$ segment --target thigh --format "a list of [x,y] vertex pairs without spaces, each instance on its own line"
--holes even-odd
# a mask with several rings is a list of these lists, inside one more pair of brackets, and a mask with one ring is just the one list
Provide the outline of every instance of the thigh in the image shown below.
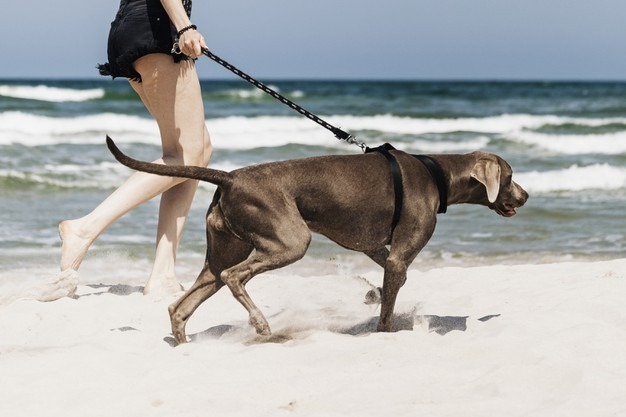
[[149,102],[146,100],[144,91],[143,90],[143,85],[140,81],[129,79],[128,80],[130,85],[140,98],[144,105],[151,115],[152,115],[152,110],[151,110]]
[[157,122],[160,130],[164,154],[178,154],[181,147],[186,151],[202,153],[204,130],[204,111],[199,79],[193,61],[174,62],[170,55],[163,54],[150,54],[136,60],[134,64],[135,69],[141,74],[142,83],[131,82],[131,84]]

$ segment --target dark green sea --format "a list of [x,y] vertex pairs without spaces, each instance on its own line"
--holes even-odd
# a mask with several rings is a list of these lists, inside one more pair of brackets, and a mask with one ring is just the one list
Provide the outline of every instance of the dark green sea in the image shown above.
[[[515,218],[505,219],[479,206],[451,206],[447,214],[440,216],[435,236],[413,264],[417,268],[451,265],[486,265],[498,263],[526,263],[623,258],[626,252],[626,83],[592,82],[274,81],[267,83],[301,105],[374,147],[385,142],[413,153],[461,153],[477,150],[494,152],[508,160],[515,170],[514,179],[530,193],[530,199]],[[158,130],[138,98],[124,80],[0,80],[0,287],[17,282],[33,282],[55,276],[61,247],[56,231],[59,220],[85,215],[129,175],[129,171],[114,161],[103,143],[107,133],[132,156],[150,161],[160,156]],[[246,83],[235,81],[204,81],[202,85],[207,125],[215,146],[212,167],[229,170],[256,163],[318,155],[360,153],[360,148],[335,139],[329,132]],[[81,279],[88,283],[134,276],[140,281],[149,275],[156,227],[158,201],[151,201],[119,220],[98,239],[81,268]],[[215,188],[204,184],[196,197],[179,252],[179,276],[182,281],[193,280],[202,263],[204,251],[204,213]],[[364,268],[377,268],[361,255],[348,252],[317,236],[300,270],[352,272]]]

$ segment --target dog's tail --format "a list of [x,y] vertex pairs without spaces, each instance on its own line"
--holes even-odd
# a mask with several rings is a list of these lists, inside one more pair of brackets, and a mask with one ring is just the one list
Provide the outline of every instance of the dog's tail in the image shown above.
[[108,148],[117,160],[124,165],[132,169],[144,172],[165,176],[188,178],[209,182],[222,187],[229,185],[232,180],[231,175],[227,172],[219,170],[202,167],[178,165],[165,165],[136,160],[124,154],[117,146],[111,138],[107,135],[106,140]]

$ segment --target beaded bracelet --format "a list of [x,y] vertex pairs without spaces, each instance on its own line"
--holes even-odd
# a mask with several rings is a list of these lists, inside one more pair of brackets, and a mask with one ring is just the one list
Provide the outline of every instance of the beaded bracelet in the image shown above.
[[185,27],[180,30],[179,30],[177,34],[177,35],[179,39],[181,35],[187,31],[193,29],[193,30],[197,30],[197,26],[193,24],[190,25]]

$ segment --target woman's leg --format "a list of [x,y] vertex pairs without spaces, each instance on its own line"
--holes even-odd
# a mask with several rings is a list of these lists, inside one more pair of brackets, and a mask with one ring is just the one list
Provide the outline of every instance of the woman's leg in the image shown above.
[[[171,58],[159,55],[150,55],[137,61],[134,66],[142,76],[143,83],[133,83],[134,87],[157,122],[160,130],[164,155],[170,155],[179,160],[179,164],[206,166],[211,155],[212,151],[209,135],[204,122],[204,111],[199,81],[192,61],[178,64],[171,64]],[[197,186],[197,181],[187,180],[169,189],[161,195],[157,233],[155,259],[152,271],[144,290],[145,295],[157,290],[167,292],[174,292],[182,289],[176,280],[175,269],[176,253],[183,229]],[[163,84],[165,74],[172,69],[181,70],[174,73],[175,83]],[[156,63],[154,59],[161,60],[165,57],[166,65]]]
[[[148,287],[153,289],[162,284],[159,280],[168,275],[169,283],[173,278],[173,260],[180,235],[196,186],[193,181],[163,177],[137,172],[89,214],[82,218],[62,222],[59,227],[63,242],[61,269],[78,269],[90,245],[107,227],[124,214],[146,201],[161,193],[174,187],[161,203],[158,234],[157,257]],[[171,164],[206,165],[211,155],[210,140],[204,122],[204,114],[198,78],[192,62],[174,63],[169,56],[162,54],[152,54],[141,58],[135,63],[136,69],[142,76],[142,84],[131,83],[158,123],[162,139],[163,157],[155,162]]]

